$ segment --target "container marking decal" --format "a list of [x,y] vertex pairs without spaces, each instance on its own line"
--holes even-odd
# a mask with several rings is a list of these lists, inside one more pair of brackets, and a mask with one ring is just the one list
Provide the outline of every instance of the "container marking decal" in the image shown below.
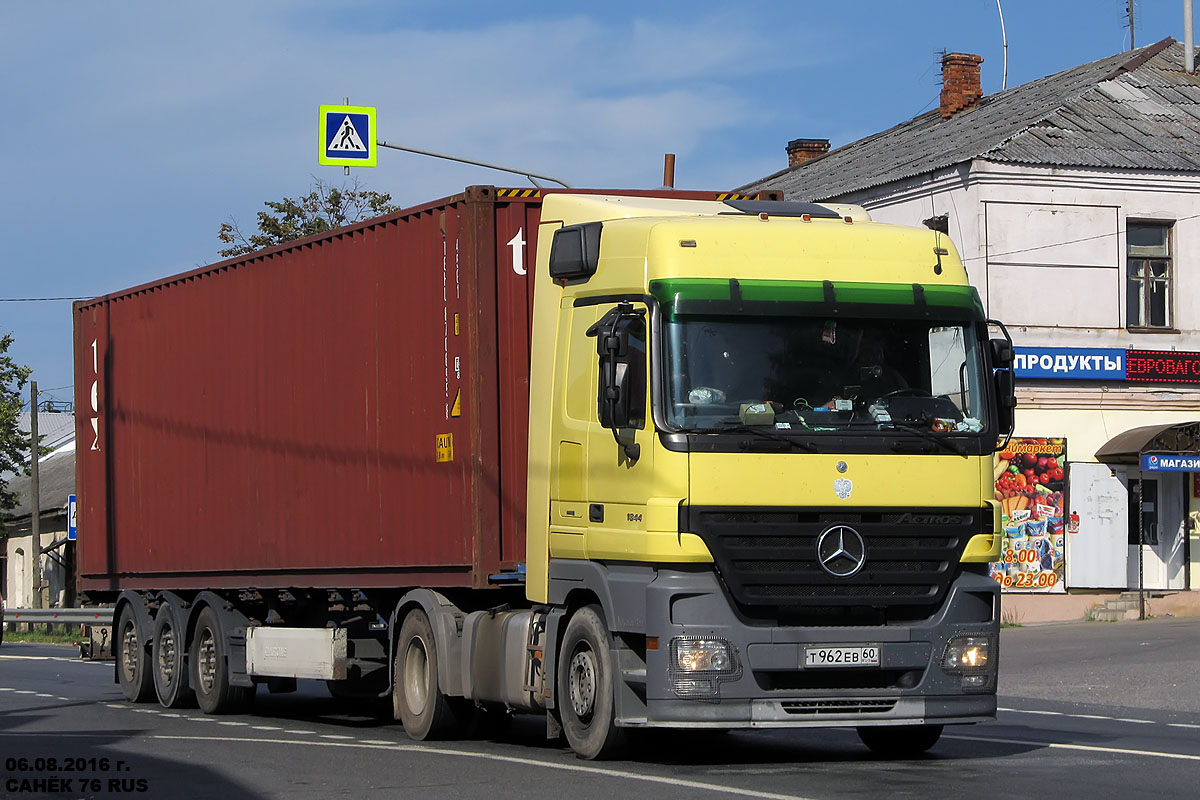
[[94,339],[91,345],[93,356],[93,371],[94,379],[91,386],[90,398],[92,414],[90,421],[94,437],[90,450],[95,451],[100,451],[99,440],[100,440],[99,429],[99,419],[98,414],[99,410],[98,389],[98,340]]
[[454,461],[453,438],[453,433],[445,433],[443,434],[436,434],[435,438],[436,458],[436,463],[446,463]]
[[838,478],[833,482],[833,486],[835,493],[839,499],[848,499],[852,493],[853,487],[853,482],[847,478]]
[[497,189],[497,196],[508,198],[541,198],[541,192],[537,189]]
[[451,408],[450,415],[452,418],[461,417],[462,413],[461,404],[461,387],[457,390],[453,404]]
[[526,242],[523,236],[523,227],[518,229],[518,231],[514,237],[507,243],[512,249],[512,270],[519,276],[525,276],[527,271],[524,265],[524,251]]

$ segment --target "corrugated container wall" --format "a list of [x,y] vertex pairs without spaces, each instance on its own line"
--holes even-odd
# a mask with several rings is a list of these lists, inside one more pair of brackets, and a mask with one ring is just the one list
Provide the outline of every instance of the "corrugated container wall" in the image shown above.
[[536,191],[470,187],[465,194],[75,305],[80,589],[96,592],[127,588],[485,586],[490,574],[513,569],[524,557],[526,454],[532,267],[541,198]]

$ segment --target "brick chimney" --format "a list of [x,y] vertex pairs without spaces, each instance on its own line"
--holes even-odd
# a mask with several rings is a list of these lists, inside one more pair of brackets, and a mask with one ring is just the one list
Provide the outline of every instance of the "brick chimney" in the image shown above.
[[981,88],[980,68],[983,58],[979,55],[960,53],[947,53],[942,59],[943,86],[941,91],[940,108],[941,118],[946,119],[961,111],[975,107],[983,95]]
[[804,163],[827,153],[831,147],[828,139],[796,139],[789,142],[787,146],[788,166],[793,167]]

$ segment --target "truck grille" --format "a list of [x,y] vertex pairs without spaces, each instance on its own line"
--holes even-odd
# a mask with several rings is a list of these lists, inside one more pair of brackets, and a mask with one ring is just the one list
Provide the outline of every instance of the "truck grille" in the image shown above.
[[[983,509],[941,509],[918,513],[908,509],[854,509],[756,510],[741,508],[692,508],[684,510],[684,529],[701,536],[714,558],[720,577],[736,602],[744,607],[865,607],[876,608],[907,607],[911,610],[939,607],[958,569],[960,557],[971,535],[985,531]],[[845,525],[860,533],[864,545],[861,569],[847,577],[834,576],[821,567],[818,555],[818,537],[835,525]]]

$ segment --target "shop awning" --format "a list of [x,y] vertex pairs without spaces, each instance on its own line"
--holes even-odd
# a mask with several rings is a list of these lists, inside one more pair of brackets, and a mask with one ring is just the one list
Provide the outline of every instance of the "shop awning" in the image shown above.
[[1147,453],[1200,456],[1200,421],[1139,427],[1125,431],[1113,437],[1094,454],[1097,461],[1104,463],[1138,463],[1140,454]]

